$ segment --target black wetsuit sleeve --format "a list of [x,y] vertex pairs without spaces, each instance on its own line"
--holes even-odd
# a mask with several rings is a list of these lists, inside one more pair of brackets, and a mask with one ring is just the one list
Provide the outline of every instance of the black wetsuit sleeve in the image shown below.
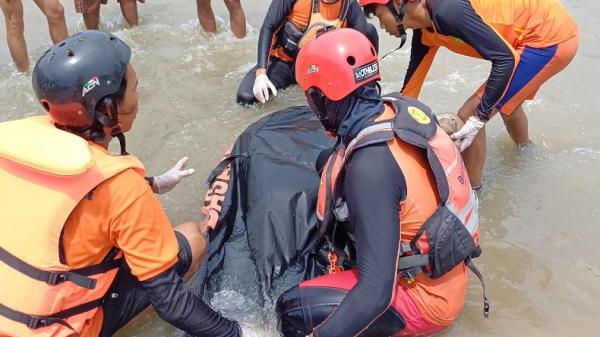
[[274,34],[285,21],[291,12],[296,0],[273,0],[268,9],[264,20],[260,30],[258,42],[257,68],[267,68],[272,41]]
[[357,259],[359,274],[358,282],[348,293],[333,313],[313,332],[315,337],[347,337],[356,336],[380,316],[391,305],[395,286],[400,237],[400,203],[406,196],[406,186],[403,174],[386,144],[382,143],[361,149],[354,153],[349,164],[344,181],[344,195],[350,211],[351,231],[355,233]]
[[492,110],[504,94],[510,82],[515,66],[516,61],[510,46],[487,24],[481,18],[475,11],[469,0],[434,0],[429,2],[433,20],[436,25],[438,33],[459,38],[476,50],[482,58],[492,62],[492,66],[481,102],[476,109],[475,114],[483,121],[489,120]]
[[150,301],[158,315],[164,320],[178,328],[196,337],[241,337],[241,330],[237,322],[225,318],[211,308],[192,292],[191,288],[185,286],[180,277],[173,267],[160,274],[148,280],[141,282],[142,287],[148,296]]
[[419,67],[427,54],[430,48],[424,45],[421,40],[422,38],[422,29],[414,29],[413,32],[411,44],[411,51],[409,63],[407,71],[404,80],[403,86],[401,92],[403,92],[407,85],[409,83],[418,67]]
[[368,36],[367,23],[366,18],[358,2],[359,1],[346,0],[350,2],[346,19],[346,27],[355,29],[362,33],[363,35]]

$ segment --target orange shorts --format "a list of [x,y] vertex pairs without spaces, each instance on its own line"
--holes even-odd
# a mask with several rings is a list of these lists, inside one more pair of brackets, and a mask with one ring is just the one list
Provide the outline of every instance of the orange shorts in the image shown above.
[[[579,36],[578,34],[565,41],[555,45],[545,48],[535,48],[525,47],[518,49],[520,56],[519,62],[511,80],[510,84],[503,97],[496,106],[501,113],[508,116],[520,105],[526,100],[532,100],[543,83],[562,70],[571,62],[575,55],[579,44]],[[485,82],[477,91],[478,98],[481,98],[485,87]]]

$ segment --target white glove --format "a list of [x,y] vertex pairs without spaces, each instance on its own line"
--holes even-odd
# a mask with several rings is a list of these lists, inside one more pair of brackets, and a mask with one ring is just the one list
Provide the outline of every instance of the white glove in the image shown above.
[[485,126],[485,123],[477,118],[476,116],[471,116],[461,128],[456,132],[451,135],[451,139],[459,141],[459,150],[462,152],[471,145],[474,139],[482,128]]
[[174,188],[183,178],[191,175],[195,173],[195,169],[184,169],[188,161],[188,157],[184,157],[177,162],[174,167],[162,174],[158,176],[154,177],[152,189],[155,193],[159,194],[163,194],[168,192]]
[[261,74],[256,76],[253,88],[253,93],[257,100],[264,104],[265,102],[269,100],[269,90],[270,88],[274,96],[278,95],[275,87],[266,74]]

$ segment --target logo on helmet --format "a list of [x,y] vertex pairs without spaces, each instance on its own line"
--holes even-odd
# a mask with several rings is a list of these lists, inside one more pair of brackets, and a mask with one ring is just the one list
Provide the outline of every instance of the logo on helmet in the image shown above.
[[374,77],[379,74],[379,69],[378,65],[377,60],[376,60],[372,62],[355,69],[354,72],[355,83],[359,83],[368,79]]
[[307,75],[309,75],[313,73],[319,73],[319,67],[315,65],[311,65],[307,70]]
[[83,85],[82,96],[83,97],[89,92],[97,86],[100,86],[100,82],[97,76],[94,76]]

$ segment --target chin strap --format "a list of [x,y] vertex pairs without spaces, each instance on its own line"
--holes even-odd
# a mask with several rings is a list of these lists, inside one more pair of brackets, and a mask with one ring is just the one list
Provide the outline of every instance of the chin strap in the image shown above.
[[397,23],[398,29],[401,35],[400,37],[401,41],[399,47],[385,54],[381,59],[382,60],[386,58],[389,55],[403,47],[406,41],[407,37],[406,31],[404,27],[403,22],[404,16],[406,12],[406,7],[409,0],[403,0],[402,4],[401,4],[399,12],[396,9],[395,5],[393,4],[393,0],[388,1],[388,7],[395,17]]
[[119,142],[120,147],[121,155],[129,155],[129,154],[126,150],[126,140],[124,134],[121,129],[120,125],[115,126],[117,127],[112,128],[111,132],[111,136],[117,138]]
[[96,110],[95,117],[103,126],[111,128],[111,136],[117,138],[119,142],[120,146],[120,155],[126,155],[130,154],[126,150],[126,140],[119,123],[117,110],[116,103],[113,108],[114,113],[115,117],[111,117],[101,112],[97,111]]

